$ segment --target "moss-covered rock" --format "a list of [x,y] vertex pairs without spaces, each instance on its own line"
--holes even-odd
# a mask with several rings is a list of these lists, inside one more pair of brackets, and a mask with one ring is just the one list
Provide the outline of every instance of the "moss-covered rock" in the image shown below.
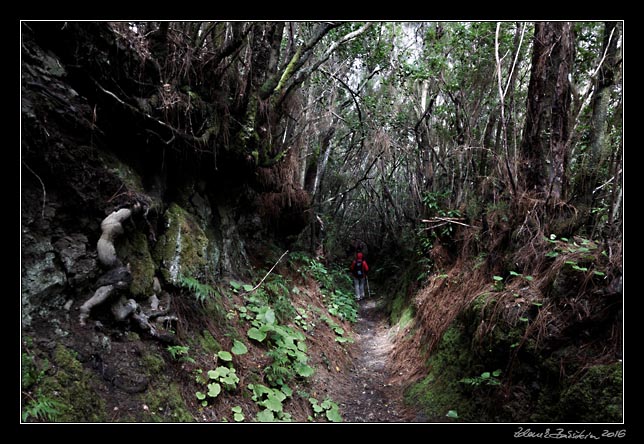
[[142,357],[142,362],[146,372],[148,376],[153,377],[161,373],[165,369],[166,365],[165,361],[162,356],[152,351],[146,351]]
[[426,377],[408,388],[405,393],[405,401],[421,408],[428,417],[442,422],[449,410],[455,410],[462,420],[478,420],[475,411],[475,407],[471,400],[463,396],[462,387],[458,381],[467,376],[471,376],[467,372],[471,365],[471,358],[469,352],[470,346],[469,342],[456,325],[452,325],[445,332],[439,344],[428,360],[429,372]]
[[112,153],[105,151],[99,151],[99,154],[104,163],[107,170],[118,177],[129,190],[141,192],[143,188],[142,182],[140,176],[128,165],[121,161]]
[[145,420],[153,422],[194,422],[195,420],[188,410],[186,403],[182,396],[178,384],[174,383],[164,384],[158,388],[148,391],[143,398],[144,403],[148,406]]
[[208,330],[203,330],[202,334],[199,338],[199,344],[202,350],[203,350],[210,354],[215,354],[223,349],[221,345],[212,335]]
[[175,203],[172,203],[164,214],[166,229],[165,233],[159,237],[154,253],[154,257],[160,265],[162,274],[167,281],[177,283],[181,275],[189,276],[202,279],[209,274],[207,268],[212,265],[208,259],[208,250],[209,242],[208,238],[193,215]]
[[148,242],[144,233],[138,231],[134,231],[129,233],[117,242],[117,256],[125,263],[129,263],[132,275],[132,282],[130,285],[130,291],[134,296],[147,297],[153,293],[152,288],[155,271],[155,265],[150,252]]
[[561,417],[556,419],[565,422],[619,422],[623,421],[622,372],[622,364],[618,362],[610,365],[599,365],[591,367],[579,381],[575,382],[562,392],[558,406]]
[[56,417],[56,422],[103,422],[107,421],[105,404],[99,393],[94,390],[91,384],[92,374],[86,371],[74,352],[60,344],[55,348],[52,365],[56,370],[54,375],[45,377],[40,384],[42,395],[58,402],[58,413]]

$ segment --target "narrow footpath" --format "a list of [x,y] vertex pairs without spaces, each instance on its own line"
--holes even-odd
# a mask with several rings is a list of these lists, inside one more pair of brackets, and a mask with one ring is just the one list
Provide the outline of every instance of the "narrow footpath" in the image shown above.
[[393,344],[387,319],[379,308],[377,298],[365,298],[359,302],[359,317],[355,327],[354,359],[350,377],[351,382],[343,393],[336,395],[345,422],[415,422],[422,421],[417,413],[404,405],[402,388],[389,383],[390,376],[387,364]]

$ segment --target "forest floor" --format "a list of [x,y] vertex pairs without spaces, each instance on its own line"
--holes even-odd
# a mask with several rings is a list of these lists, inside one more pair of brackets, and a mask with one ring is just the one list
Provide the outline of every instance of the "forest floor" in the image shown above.
[[354,328],[355,338],[352,351],[353,359],[351,368],[344,384],[340,384],[332,390],[345,422],[425,422],[422,414],[404,405],[403,398],[403,387],[392,383],[392,376],[390,362],[390,353],[393,346],[393,330],[388,325],[386,316],[379,306],[379,300],[375,298],[366,298],[359,301],[359,316]]

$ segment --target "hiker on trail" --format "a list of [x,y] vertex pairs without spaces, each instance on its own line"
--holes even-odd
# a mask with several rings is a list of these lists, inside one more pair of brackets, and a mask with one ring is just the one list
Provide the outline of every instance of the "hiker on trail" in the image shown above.
[[369,268],[367,262],[363,258],[363,252],[358,252],[355,259],[352,262],[350,266],[350,270],[353,276],[355,292],[356,299],[361,300],[365,295],[365,283],[367,275]]

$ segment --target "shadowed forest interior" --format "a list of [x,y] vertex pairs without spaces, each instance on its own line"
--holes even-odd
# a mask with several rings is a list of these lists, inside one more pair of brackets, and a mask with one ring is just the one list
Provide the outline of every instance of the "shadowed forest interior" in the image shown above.
[[[540,22],[172,21],[22,21],[21,25],[21,423],[226,422],[623,423],[623,21]],[[364,298],[357,300],[350,265],[359,251],[368,265]]]

